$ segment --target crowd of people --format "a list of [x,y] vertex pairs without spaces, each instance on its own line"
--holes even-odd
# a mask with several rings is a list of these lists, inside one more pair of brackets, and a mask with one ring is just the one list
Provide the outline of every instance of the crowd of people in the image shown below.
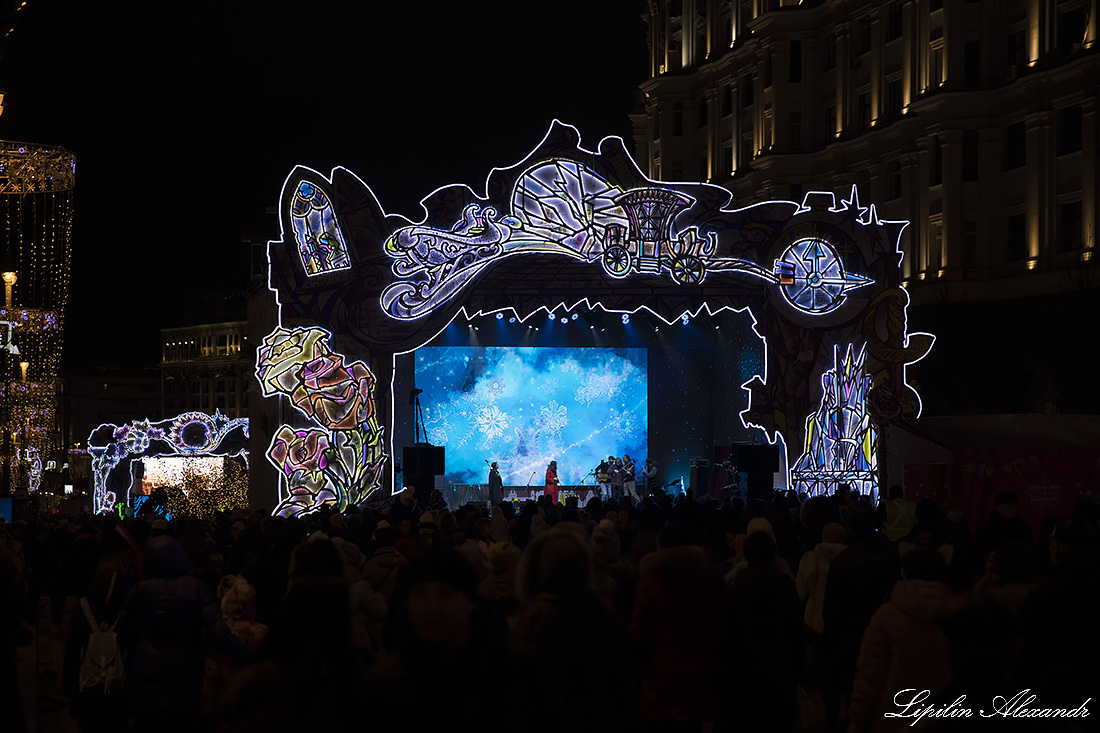
[[[1070,514],[1045,520],[1037,537],[1019,515],[1016,495],[998,494],[992,514],[971,524],[957,500],[910,502],[898,486],[877,506],[841,487],[834,495],[808,498],[783,491],[749,501],[666,496],[557,503],[550,499],[448,509],[439,491],[422,507],[403,491],[386,511],[365,508],[293,518],[229,511],[205,518],[47,517],[0,527],[0,710],[18,709],[13,656],[37,610],[49,607],[59,625],[69,618],[62,674],[70,713],[85,731],[308,731],[391,724],[406,729],[467,726],[504,731],[824,731],[945,730],[960,724],[948,711],[971,710],[967,728],[1002,728],[1030,709],[1077,710],[1077,715],[1044,722],[1085,731],[1096,668],[1100,510],[1091,496],[1079,500]],[[991,718],[978,713],[1024,689],[1037,696]]]

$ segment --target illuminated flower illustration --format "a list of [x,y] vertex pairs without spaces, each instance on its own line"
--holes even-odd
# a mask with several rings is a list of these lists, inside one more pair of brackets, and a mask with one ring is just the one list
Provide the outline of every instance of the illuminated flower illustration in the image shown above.
[[328,332],[318,328],[278,329],[267,337],[258,357],[257,377],[273,392],[288,395],[294,406],[320,426],[308,428],[279,427],[266,456],[284,476],[287,492],[275,513],[286,516],[312,513],[329,503],[341,510],[363,501],[381,486],[385,457],[381,429],[376,425],[373,392],[375,378],[364,362],[345,363],[345,357],[327,346]]
[[330,429],[347,430],[367,422],[373,415],[373,401],[371,397],[375,379],[363,362],[356,362],[345,366],[341,355],[328,353],[306,364],[301,371],[301,384],[291,393],[291,399],[300,410]]
[[266,337],[257,354],[256,375],[260,383],[263,395],[290,394],[299,386],[301,380],[300,373],[305,365],[326,354],[331,353],[325,341],[329,334],[321,328],[300,328],[291,330],[278,328]]
[[301,470],[309,474],[324,472],[327,467],[327,459],[325,452],[331,447],[328,434],[320,429],[296,430],[284,425],[276,434],[269,452],[269,457],[288,477]]

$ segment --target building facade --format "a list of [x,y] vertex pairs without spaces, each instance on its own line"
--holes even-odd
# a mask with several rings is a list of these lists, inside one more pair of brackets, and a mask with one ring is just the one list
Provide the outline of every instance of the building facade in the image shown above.
[[[874,205],[878,218],[911,222],[902,236],[904,283],[912,297],[911,320],[925,318],[920,330],[958,329],[969,320],[979,324],[968,344],[958,334],[941,340],[921,370],[937,382],[938,412],[1100,412],[1095,381],[1081,375],[1086,357],[1073,315],[1096,304],[1100,273],[1096,258],[1098,138],[1097,94],[1100,84],[1097,0],[897,0],[878,2],[863,0],[651,0],[648,4],[649,77],[642,85],[644,109],[633,116],[635,150],[655,180],[704,180],[730,189],[735,208],[765,199],[801,200],[808,191],[834,191],[838,202],[856,188],[861,206]],[[977,383],[939,390],[963,358],[971,369],[1003,382],[983,400]]]
[[248,347],[248,321],[238,321],[162,329],[161,391],[162,395],[162,415],[171,416],[193,411],[211,414],[217,411],[232,419],[248,416],[249,390],[253,366],[252,353]]

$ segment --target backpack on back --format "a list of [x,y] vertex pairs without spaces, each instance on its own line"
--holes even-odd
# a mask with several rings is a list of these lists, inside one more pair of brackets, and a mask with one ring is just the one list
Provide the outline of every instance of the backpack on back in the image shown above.
[[81,692],[87,691],[105,696],[112,693],[121,691],[124,679],[124,667],[115,629],[118,619],[108,627],[106,623],[97,624],[86,598],[81,598],[80,602],[89,625],[92,629],[79,672],[79,688]]

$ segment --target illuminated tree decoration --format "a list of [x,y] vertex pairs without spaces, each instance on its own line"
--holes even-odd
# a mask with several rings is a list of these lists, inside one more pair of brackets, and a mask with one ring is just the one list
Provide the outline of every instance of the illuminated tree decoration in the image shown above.
[[256,374],[265,396],[280,395],[287,397],[299,412],[321,427],[299,428],[283,424],[275,434],[267,454],[269,461],[279,469],[287,490],[275,512],[285,516],[295,516],[317,511],[324,505],[331,505],[342,511],[365,500],[381,486],[384,458],[382,431],[375,420],[374,376],[363,362],[346,363],[343,355],[331,351],[326,342],[331,334],[319,328],[280,328],[268,335],[258,353]]
[[350,264],[347,247],[328,198],[317,187],[303,181],[297,191],[292,203],[291,213],[301,261],[308,275],[312,276],[323,272],[348,268]]
[[0,339],[3,349],[16,358],[0,358],[0,419],[3,423],[0,462],[12,483],[4,489],[26,488],[36,468],[22,459],[33,446],[41,456],[60,448],[57,404],[60,367],[71,258],[71,236],[74,214],[75,156],[63,148],[0,139],[0,260],[4,261],[3,295],[0,299]]
[[847,483],[852,488],[875,498],[877,494],[877,433],[867,409],[867,395],[872,377],[864,372],[864,351],[862,347],[856,355],[854,346],[848,345],[841,359],[839,347],[834,347],[834,366],[821,377],[823,393],[819,409],[806,420],[806,449],[793,467],[791,477],[795,487],[811,496],[834,493],[839,483]]
[[93,504],[95,512],[107,512],[118,501],[126,502],[132,495],[132,473],[129,466],[135,458],[173,456],[191,457],[202,456],[242,457],[247,462],[249,429],[247,418],[230,419],[218,412],[213,415],[189,412],[170,420],[154,422],[148,420],[134,421],[127,425],[102,424],[88,438],[88,452],[92,456]]

